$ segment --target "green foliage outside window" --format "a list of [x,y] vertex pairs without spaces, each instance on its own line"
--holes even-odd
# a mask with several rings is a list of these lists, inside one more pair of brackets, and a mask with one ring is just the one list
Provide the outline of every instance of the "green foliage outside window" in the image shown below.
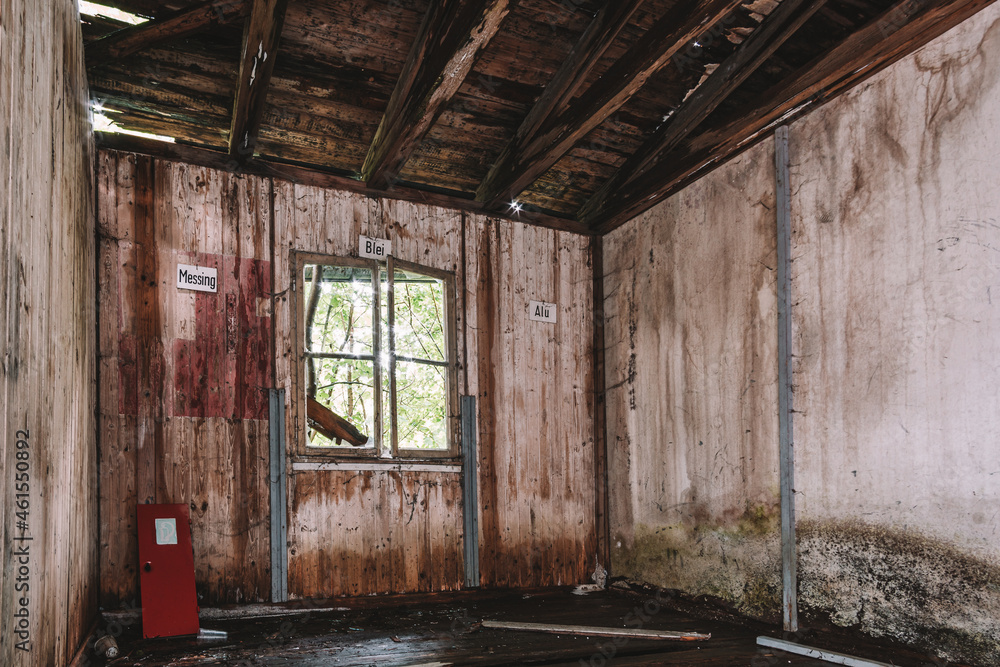
[[[372,269],[311,264],[304,266],[304,278],[307,394],[369,436],[368,447],[376,447],[382,455],[391,451],[392,413],[395,409],[398,445],[399,449],[442,450],[448,449],[448,348],[445,333],[445,286],[442,280],[410,271],[395,270],[391,282],[384,268],[380,270],[377,294]],[[311,427],[308,431],[309,447],[351,447],[339,445]],[[374,423],[381,412],[383,431],[382,442],[376,442]],[[376,402],[376,373],[381,377],[380,403]],[[395,377],[396,401],[391,405],[391,378]],[[390,326],[389,309],[390,292],[393,303],[393,322]],[[379,314],[375,331],[374,312]]]

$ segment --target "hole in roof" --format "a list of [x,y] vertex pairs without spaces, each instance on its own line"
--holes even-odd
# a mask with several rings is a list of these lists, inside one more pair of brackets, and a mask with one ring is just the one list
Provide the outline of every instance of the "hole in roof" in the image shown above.
[[170,143],[175,143],[175,139],[172,137],[127,129],[117,125],[110,114],[121,113],[120,111],[105,109],[99,101],[94,101],[91,106],[93,111],[92,122],[94,132],[102,132],[128,135],[150,139]]
[[147,22],[149,19],[131,13],[126,11],[105,5],[84,0],[80,0],[80,14],[84,16],[101,17],[133,25],[137,25]]

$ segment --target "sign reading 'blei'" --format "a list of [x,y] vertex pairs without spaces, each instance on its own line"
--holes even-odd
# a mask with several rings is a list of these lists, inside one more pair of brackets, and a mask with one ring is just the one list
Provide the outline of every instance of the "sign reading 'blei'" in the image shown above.
[[385,259],[391,254],[391,241],[388,239],[381,239],[359,236],[359,253],[360,257],[374,259],[378,260]]
[[537,301],[529,301],[529,319],[531,320],[551,323],[555,323],[557,311],[556,304]]
[[194,266],[178,264],[177,269],[177,288],[194,290],[208,292],[217,292],[217,272],[216,268]]

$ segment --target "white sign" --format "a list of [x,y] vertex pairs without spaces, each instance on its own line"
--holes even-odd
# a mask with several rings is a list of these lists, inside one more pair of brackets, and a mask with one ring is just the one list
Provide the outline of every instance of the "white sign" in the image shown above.
[[156,545],[174,545],[178,543],[177,540],[176,519],[172,518],[160,518],[155,519]]
[[216,268],[194,266],[178,264],[177,269],[177,288],[208,292],[217,292],[217,272]]
[[360,257],[379,260],[384,259],[391,255],[391,241],[388,239],[379,239],[361,236],[359,238],[359,253]]
[[529,301],[529,319],[536,321],[555,323],[557,311],[556,304],[537,301]]

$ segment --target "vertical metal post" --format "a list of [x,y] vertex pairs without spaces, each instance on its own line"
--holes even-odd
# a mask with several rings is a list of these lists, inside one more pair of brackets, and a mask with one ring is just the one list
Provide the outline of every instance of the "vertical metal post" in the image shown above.
[[783,125],[775,131],[775,159],[776,175],[778,352],[779,457],[783,594],[783,622],[785,632],[798,631],[797,606],[797,561],[795,527],[794,478],[794,458],[792,421],[791,314],[791,196],[789,176],[788,126]]
[[480,587],[478,519],[476,430],[476,398],[472,396],[461,396],[461,423],[463,470],[463,510],[465,587],[470,588]]
[[269,393],[270,491],[270,525],[272,602],[283,602],[288,600],[287,519],[286,455],[285,444],[285,389],[271,389]]

